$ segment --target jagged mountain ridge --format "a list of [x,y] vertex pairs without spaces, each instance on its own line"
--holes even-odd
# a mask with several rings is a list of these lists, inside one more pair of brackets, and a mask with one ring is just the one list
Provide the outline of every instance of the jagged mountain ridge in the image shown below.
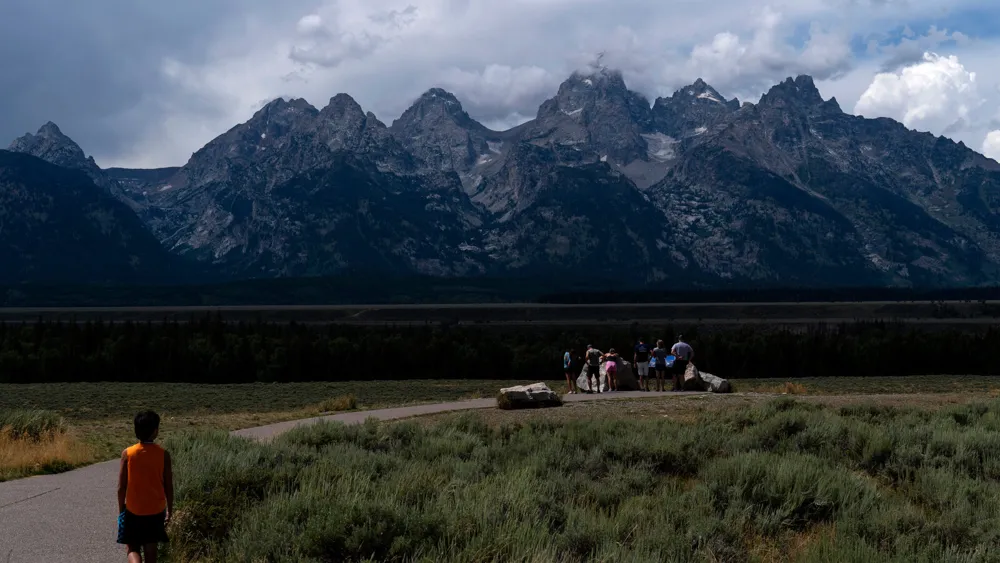
[[[770,264],[797,262],[823,272],[823,261],[848,271],[846,260],[862,258],[866,273],[885,283],[950,284],[969,285],[996,280],[999,244],[995,211],[985,209],[982,189],[993,194],[1000,185],[1000,165],[950,140],[911,131],[891,120],[871,120],[843,113],[835,99],[823,101],[810,78],[801,76],[776,85],[755,105],[742,106],[720,129],[708,133],[699,145],[683,153],[671,175],[651,190],[671,221],[690,215],[690,201],[701,207],[695,222],[729,240],[747,236],[747,225],[761,220],[771,224],[751,239],[756,243],[714,265],[704,260],[703,267],[758,279],[762,247],[772,248]],[[686,236],[684,243],[707,251],[719,245],[703,237]],[[838,250],[818,251],[817,233],[826,241],[844,241]],[[765,183],[751,174],[762,171],[771,174]],[[820,219],[824,216],[838,219],[840,228]]]
[[[169,250],[221,267],[233,276],[329,275],[358,268],[452,276],[546,272],[574,275],[634,269],[634,283],[711,284],[713,279],[818,284],[978,284],[996,281],[1000,262],[1000,222],[997,208],[1000,166],[960,144],[908,130],[892,120],[871,120],[844,114],[835,100],[823,100],[810,77],[791,78],[773,87],[756,105],[726,99],[702,79],[652,103],[628,89],[619,71],[598,68],[573,74],[528,122],[507,131],[492,131],[470,117],[454,95],[438,88],[427,91],[388,128],[346,94],[338,94],[320,111],[302,100],[276,100],[201,149],[176,173],[147,174],[137,212]],[[81,168],[82,150],[60,151],[19,140],[13,148]],[[97,170],[123,190],[121,176]],[[138,201],[135,179],[124,198]]]

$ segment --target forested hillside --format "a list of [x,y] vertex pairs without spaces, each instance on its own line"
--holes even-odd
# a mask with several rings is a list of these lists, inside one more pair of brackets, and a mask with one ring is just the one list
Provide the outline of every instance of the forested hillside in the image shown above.
[[155,381],[214,383],[412,379],[549,379],[561,377],[561,354],[570,347],[580,356],[588,343],[605,350],[614,346],[630,360],[629,350],[638,335],[671,342],[677,329],[684,329],[685,339],[695,347],[698,368],[729,378],[791,378],[821,376],[888,376],[930,374],[995,374],[1000,372],[1000,330],[931,330],[912,325],[874,322],[796,330],[760,327],[699,331],[681,327],[649,327],[618,328],[595,325],[572,328],[510,327],[374,327],[247,323],[226,323],[210,317],[188,323],[79,323],[46,323],[0,326],[0,382]]

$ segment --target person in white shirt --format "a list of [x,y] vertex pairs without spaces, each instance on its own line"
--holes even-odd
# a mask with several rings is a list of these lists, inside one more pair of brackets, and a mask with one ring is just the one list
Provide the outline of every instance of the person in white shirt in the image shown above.
[[670,354],[676,357],[673,366],[672,374],[673,386],[673,391],[680,391],[683,387],[683,379],[688,364],[693,359],[694,353],[693,348],[687,343],[683,341],[683,335],[678,335],[678,341],[672,346]]

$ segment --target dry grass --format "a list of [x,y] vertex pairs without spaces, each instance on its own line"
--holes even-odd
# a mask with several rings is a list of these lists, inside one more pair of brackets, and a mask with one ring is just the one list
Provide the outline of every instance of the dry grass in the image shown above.
[[64,471],[91,461],[93,457],[89,447],[77,438],[75,432],[52,432],[35,439],[28,436],[16,436],[6,428],[0,430],[0,481],[34,474]]
[[316,408],[318,413],[338,412],[354,410],[358,409],[358,400],[353,394],[349,394],[327,399],[319,403]]
[[785,382],[783,386],[777,387],[776,392],[781,394],[802,395],[807,394],[807,389],[804,385],[797,383],[789,382]]

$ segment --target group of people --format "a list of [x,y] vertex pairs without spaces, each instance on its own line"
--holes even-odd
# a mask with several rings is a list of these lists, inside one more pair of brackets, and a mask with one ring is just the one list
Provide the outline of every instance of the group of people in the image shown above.
[[[672,381],[672,391],[682,391],[684,374],[694,355],[693,348],[679,335],[676,343],[668,350],[663,340],[657,340],[656,345],[653,349],[641,337],[634,347],[633,364],[636,369],[640,390],[650,391],[651,378],[655,378],[656,391],[665,392],[665,380],[669,371]],[[608,390],[618,391],[617,367],[620,356],[613,347],[606,353],[588,344],[583,360],[586,366],[588,382],[592,390],[600,393],[600,367],[603,362],[606,367]],[[564,352],[563,364],[569,394],[580,393],[575,375],[581,370],[573,356],[573,350],[569,349]]]

